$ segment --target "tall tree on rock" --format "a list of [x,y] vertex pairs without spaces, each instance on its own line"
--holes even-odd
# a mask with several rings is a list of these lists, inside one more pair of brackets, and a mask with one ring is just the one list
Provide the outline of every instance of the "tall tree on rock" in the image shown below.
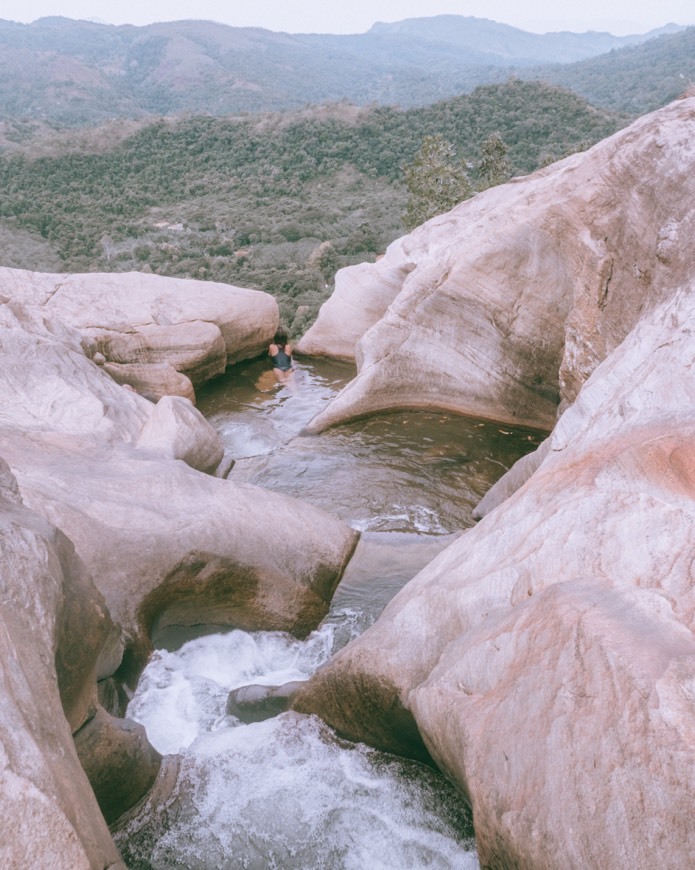
[[472,195],[473,190],[465,162],[456,159],[455,147],[439,134],[425,137],[422,146],[411,164],[404,167],[404,180],[410,194],[403,220],[407,229],[413,229],[436,215],[447,211]]
[[498,185],[508,180],[511,174],[511,166],[507,155],[509,150],[499,132],[493,132],[483,143],[481,149],[482,154],[478,169],[481,189]]

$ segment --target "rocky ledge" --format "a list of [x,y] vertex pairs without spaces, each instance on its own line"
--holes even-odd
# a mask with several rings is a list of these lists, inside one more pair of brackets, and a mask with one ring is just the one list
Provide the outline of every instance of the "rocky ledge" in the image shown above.
[[260,354],[272,339],[278,323],[278,308],[273,297],[263,292],[212,282],[177,279],[143,273],[61,274],[38,273],[0,267],[0,297],[41,312],[46,319],[55,320],[78,331],[87,352],[120,384],[128,384],[138,392],[155,401],[163,395],[181,395],[194,400],[194,389],[211,378],[224,372],[228,365]]

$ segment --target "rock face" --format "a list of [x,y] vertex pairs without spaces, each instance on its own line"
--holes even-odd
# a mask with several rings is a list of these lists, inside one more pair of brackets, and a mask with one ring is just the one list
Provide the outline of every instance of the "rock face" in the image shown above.
[[[692,813],[695,770],[695,580],[691,566],[695,537],[695,260],[692,254],[695,100],[677,102],[591,150],[532,177],[482,195],[402,239],[373,270],[376,274],[395,259],[417,263],[380,320],[367,325],[357,348],[361,374],[316,421],[314,429],[389,403],[420,361],[438,403],[443,395],[432,364],[434,346],[442,358],[457,304],[463,313],[457,322],[489,366],[487,406],[477,401],[483,376],[474,360],[460,380],[459,410],[519,421],[516,402],[532,380],[520,347],[538,342],[549,351],[545,384],[553,371],[562,413],[547,441],[496,484],[477,509],[481,522],[442,552],[392,600],[374,626],[331,660],[291,698],[294,709],[320,714],[343,735],[435,762],[460,785],[472,805],[482,867],[649,867],[656,861],[672,867],[689,867],[695,843]],[[499,280],[486,283],[479,269],[496,270],[493,247],[508,271],[505,303]],[[476,242],[476,258],[459,248],[455,231]],[[472,334],[486,312],[489,345]],[[537,425],[545,420],[538,404],[528,398]],[[546,193],[552,181],[558,185],[554,203]]]
[[[128,383],[153,401],[166,394],[182,395],[193,399],[192,389],[224,371],[228,364],[257,355],[266,348],[277,327],[278,311],[274,298],[266,293],[217,283],[176,279],[141,273],[79,274],[59,275],[0,268],[0,295],[24,306],[37,307],[49,318],[74,328],[91,344],[91,354],[100,353],[110,366],[106,368],[118,383]],[[163,365],[169,366],[175,372],[165,372]]]
[[17,486],[6,465],[0,461],[0,588],[2,595],[0,629],[0,805],[2,813],[2,835],[0,839],[0,864],[6,868],[53,867],[63,870],[96,867],[123,867],[78,759],[70,730],[88,719],[96,695],[95,680],[96,661],[112,627],[102,602],[65,535],[22,505]]
[[606,356],[620,344],[644,312],[686,279],[692,271],[692,247],[688,242],[695,230],[695,97],[676,102],[593,147],[529,177],[487,191],[436,218],[394,243],[376,265],[350,268],[339,273],[334,295],[325,303],[317,321],[295,348],[300,353],[356,358],[358,375],[309,426],[316,432],[350,418],[394,407],[438,407],[502,422],[551,429],[558,413],[574,400],[587,377]]
[[135,676],[149,650],[149,637],[156,626],[208,622],[308,633],[324,615],[338,579],[356,543],[357,533],[318,509],[256,488],[211,476],[224,456],[218,435],[193,406],[181,397],[163,397],[156,406],[116,385],[81,352],[78,334],[64,329],[59,340],[43,325],[13,305],[0,306],[0,335],[5,356],[0,374],[3,392],[13,400],[0,426],[0,451],[13,470],[26,504],[53,522],[72,539],[128,639],[126,655],[128,677]]
[[150,744],[143,726],[131,720],[113,717],[99,707],[95,714],[74,736],[75,747],[81,763],[88,777],[106,821],[110,824],[132,807],[147,793],[154,783],[160,770],[161,756]]
[[218,433],[186,399],[176,396],[164,396],[156,404],[138,439],[137,446],[142,449],[150,449],[175,459],[181,459],[192,468],[209,473],[215,472],[224,456],[224,448]]
[[695,284],[689,284],[645,316],[620,347],[597,368],[558,423],[534,474],[424,569],[388,606],[376,624],[323,668],[294,698],[296,709],[318,712],[344,734],[414,754],[426,750],[463,788],[472,802],[481,864],[492,867],[648,867],[657,854],[667,866],[687,867],[695,845],[692,817],[692,783],[695,776],[695,640],[695,588],[691,564],[695,541],[695,303]]
[[134,391],[153,402],[158,402],[163,396],[181,396],[195,403],[195,392],[192,383],[189,378],[167,363],[128,363],[124,364],[103,362],[103,369],[115,382]]

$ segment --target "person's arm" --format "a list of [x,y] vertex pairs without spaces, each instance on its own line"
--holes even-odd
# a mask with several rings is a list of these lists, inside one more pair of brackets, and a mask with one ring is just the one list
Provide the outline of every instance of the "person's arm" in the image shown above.
[[277,345],[270,343],[268,351],[268,355],[272,357],[276,355],[278,353],[278,349]]

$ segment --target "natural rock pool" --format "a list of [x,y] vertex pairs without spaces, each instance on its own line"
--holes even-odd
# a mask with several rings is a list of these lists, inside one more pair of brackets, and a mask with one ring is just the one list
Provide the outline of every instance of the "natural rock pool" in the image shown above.
[[323,624],[304,641],[281,633],[201,630],[167,631],[142,677],[127,714],[145,725],[150,740],[161,753],[179,757],[168,761],[173,788],[162,805],[155,796],[122,822],[114,836],[126,862],[132,868],[477,868],[470,814],[451,784],[429,767],[341,740],[319,719],[289,712],[247,725],[225,712],[229,691],[249,684],[273,686],[307,678],[337,650],[372,624],[390,598],[464,528],[472,525],[471,510],[485,491],[515,460],[539,444],[542,435],[434,412],[400,412],[362,420],[318,435],[301,436],[301,429],[354,374],[353,367],[332,362],[300,363],[290,386],[277,386],[265,360],[238,365],[199,394],[199,407],[221,434],[229,454],[238,460],[229,477],[278,490],[316,504],[364,533]]

